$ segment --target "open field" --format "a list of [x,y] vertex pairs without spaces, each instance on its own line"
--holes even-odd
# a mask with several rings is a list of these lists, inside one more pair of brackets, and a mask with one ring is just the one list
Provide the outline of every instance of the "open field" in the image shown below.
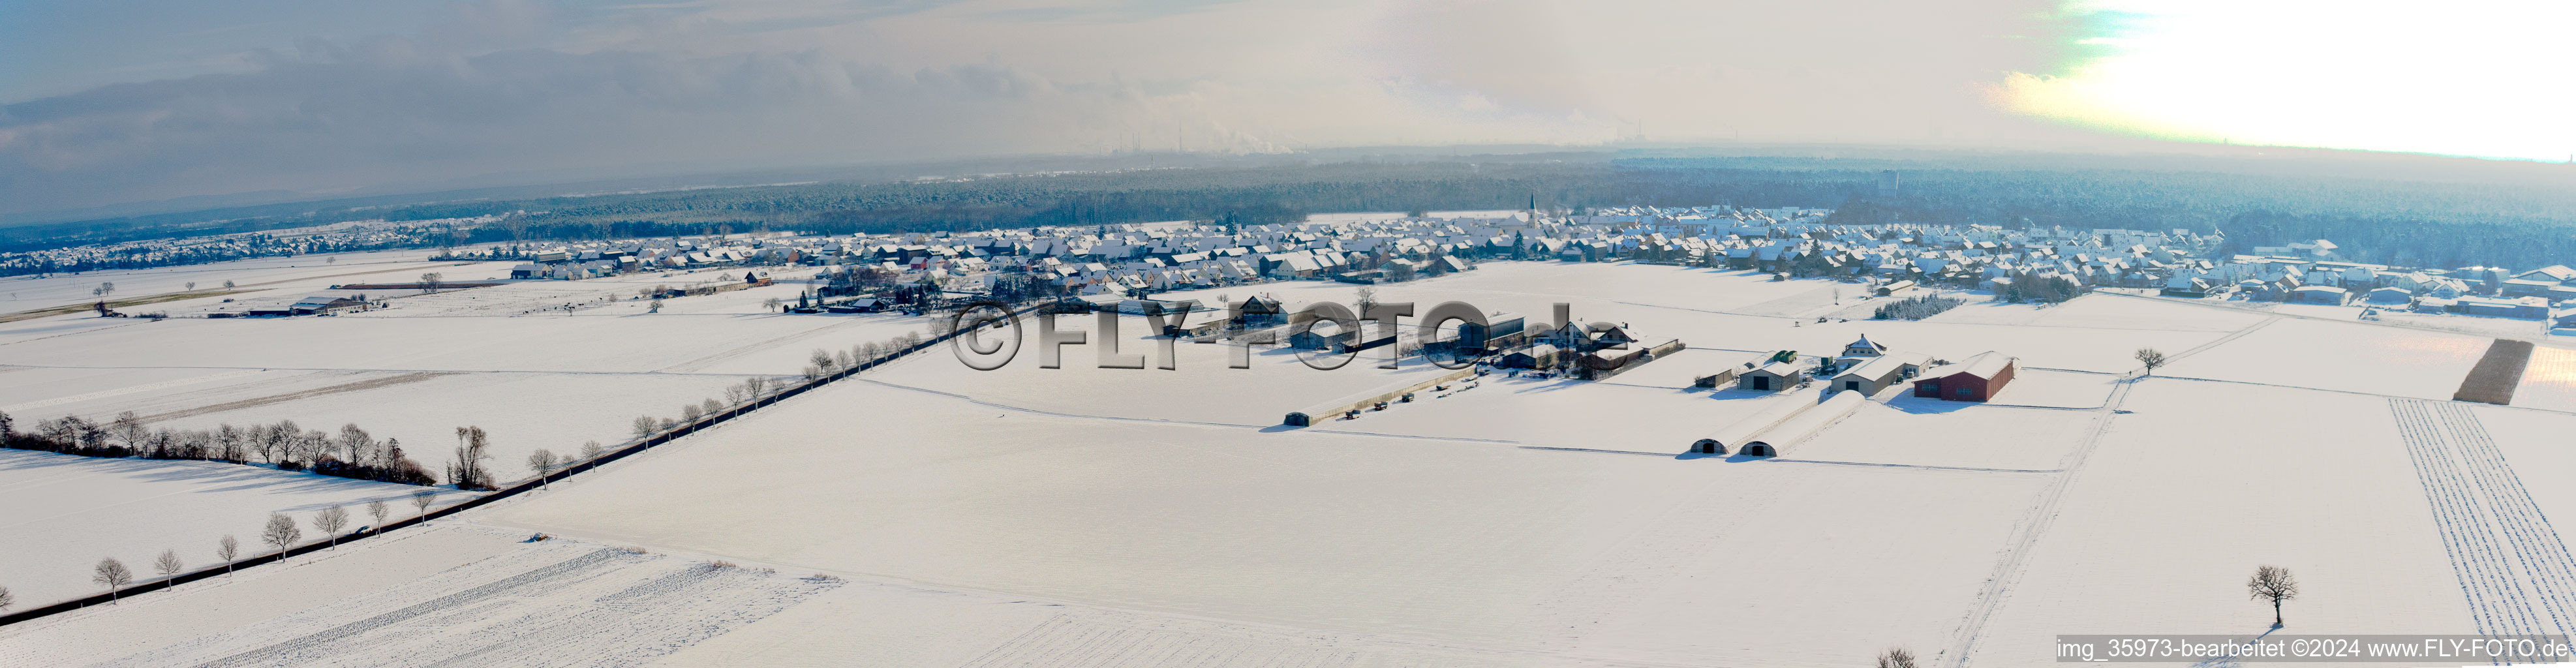
[[[1902,611],[1964,606],[1989,544],[2009,529],[2009,510],[2041,482],[2031,475],[1745,462],[1530,450],[1493,444],[997,413],[966,400],[853,384],[799,399],[785,410],[713,431],[704,444],[663,454],[492,515],[490,522],[616,543],[632,542],[769,563],[973,590],[1008,591],[1107,607],[1526,651],[1700,662],[1810,652],[1812,630],[1868,600],[1882,601],[1867,623],[1933,638],[1940,626]],[[1803,615],[1772,604],[1826,573],[1887,582]],[[1842,549],[1840,540],[1810,540],[1821,526],[1848,540],[1891,535],[1924,547],[1901,554]],[[755,496],[710,481],[781,469],[751,508],[728,500]],[[1676,633],[1702,616],[1730,619],[1744,635]],[[1887,513],[1895,498],[1942,498],[1949,510]],[[1946,586],[1900,587],[1899,579],[1949,572]],[[853,420],[872,424],[865,438],[836,437]],[[1733,577],[1749,568],[1773,577]]]
[[[2151,380],[2139,385],[2089,461],[2077,472],[2053,521],[2031,543],[2023,572],[2011,578],[1986,633],[1954,643],[1976,665],[2019,665],[2054,634],[2171,631],[2255,633],[2270,623],[2269,609],[2245,601],[2241,580],[2255,563],[2288,566],[2299,574],[2307,592],[2286,611],[2290,633],[2508,633],[2478,624],[2463,595],[2494,583],[2571,585],[2562,575],[2490,572],[2473,553],[2458,553],[2470,569],[2456,571],[2445,547],[2504,545],[2498,528],[2463,519],[2467,508],[2484,504],[2438,460],[2412,459],[2390,406],[2448,404],[2279,388]],[[2530,484],[2541,467],[2567,461],[2566,442],[2529,429],[2514,429],[2497,440],[2549,452],[2515,452],[2510,463]],[[2542,484],[2560,494],[2540,509],[2574,515],[2561,481]],[[2479,416],[2531,413],[2449,406]],[[2535,549],[2560,539],[2551,532],[2531,537]]]
[[2165,375],[2447,400],[2492,342],[2491,338],[2302,319],[2283,319],[2258,327],[2242,337],[2175,362],[2158,373]]

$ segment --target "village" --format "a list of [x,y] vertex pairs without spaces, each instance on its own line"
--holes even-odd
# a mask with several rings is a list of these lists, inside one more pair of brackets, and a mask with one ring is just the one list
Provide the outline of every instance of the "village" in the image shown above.
[[[757,284],[779,269],[814,268],[812,294],[779,308],[811,313],[919,309],[968,299],[1145,298],[1158,293],[1287,280],[1382,284],[1469,270],[1494,259],[1582,262],[1622,261],[1762,272],[1782,279],[1819,278],[1855,284],[1855,291],[1878,296],[1904,295],[1917,288],[1974,292],[2009,301],[2057,302],[2096,288],[2143,291],[2171,298],[2355,307],[2363,320],[2387,314],[2453,314],[2542,323],[2535,331],[2576,325],[2576,270],[2560,265],[2528,269],[2399,267],[2343,261],[2326,239],[2252,248],[2253,253],[2219,255],[2224,238],[2182,230],[2008,228],[1992,225],[1828,225],[1831,209],[1710,207],[1462,212],[1425,215],[1318,214],[1296,224],[1239,225],[1196,222],[927,234],[820,236],[778,232],[567,243],[518,242],[441,250],[440,258],[520,261],[503,275],[353,284],[272,304],[242,301],[205,315],[302,315],[372,307],[381,299],[519,280],[568,280],[737,268],[741,284]],[[727,286],[704,281],[630,299],[685,296]],[[495,218],[446,222],[468,226],[498,224]]]

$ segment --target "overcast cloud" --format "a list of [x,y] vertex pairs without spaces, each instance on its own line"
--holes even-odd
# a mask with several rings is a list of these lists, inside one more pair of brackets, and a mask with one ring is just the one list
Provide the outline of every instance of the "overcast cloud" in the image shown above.
[[[1267,152],[1354,145],[1525,142],[1595,145],[1642,132],[1651,140],[1937,144],[2013,148],[2080,148],[2108,137],[2003,112],[1990,96],[2014,73],[2057,74],[2084,29],[2043,2],[1933,3],[1887,0],[1818,3],[1433,0],[1418,2],[1113,0],[1108,2],[707,0],[619,5],[529,0],[446,3],[387,2],[370,14],[290,2],[226,8],[221,17],[141,29],[118,17],[165,9],[203,13],[205,8],[167,0],[7,9],[0,59],[16,58],[0,109],[0,214],[269,189],[316,193],[423,184],[496,173],[611,175],[1031,153],[1094,153],[1124,149]],[[129,50],[86,46],[62,55],[84,36],[133,42]]]

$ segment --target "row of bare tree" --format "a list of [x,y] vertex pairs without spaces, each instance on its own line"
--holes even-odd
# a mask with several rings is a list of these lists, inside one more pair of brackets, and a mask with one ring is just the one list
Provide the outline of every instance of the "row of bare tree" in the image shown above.
[[[848,368],[852,368],[863,362],[876,361],[918,345],[925,339],[919,332],[909,332],[882,342],[867,342],[836,352],[817,348],[810,353],[808,363],[803,372],[809,380]],[[936,327],[946,327],[950,322],[943,318],[933,318]]]
[[[262,529],[259,540],[281,555],[288,549],[305,542],[303,530],[293,518],[284,513],[272,513]],[[91,581],[105,588],[113,601],[121,590],[136,580],[136,572],[114,557],[107,557],[94,564]],[[352,518],[349,506],[333,506],[314,513],[309,521],[333,547]],[[216,560],[226,566],[228,575],[240,557],[241,542],[231,534],[218,540],[214,553]],[[151,567],[163,577],[175,576],[187,568],[177,549],[168,549],[153,560]],[[380,533],[393,510],[387,500],[379,499],[367,503],[362,509],[376,521],[371,527]],[[427,521],[426,514],[441,493],[435,490],[420,490],[408,498],[423,522]],[[5,587],[0,587],[0,610],[4,610],[15,602]]]
[[[648,415],[637,416],[631,424],[634,436],[641,439],[734,407],[751,403],[787,389],[787,384],[762,377],[752,377],[739,384],[726,387],[722,400],[711,397],[696,403],[683,404],[677,418],[658,418]],[[557,467],[573,462],[595,458],[597,454],[585,454],[580,460],[564,459],[558,461]],[[532,457],[531,468],[536,469],[537,460]]]

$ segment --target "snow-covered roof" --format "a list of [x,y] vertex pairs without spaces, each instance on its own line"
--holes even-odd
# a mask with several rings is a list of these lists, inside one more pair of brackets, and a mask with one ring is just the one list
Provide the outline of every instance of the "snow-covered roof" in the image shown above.
[[1994,351],[1987,351],[1971,357],[1963,361],[1927,370],[1920,375],[1925,378],[1937,378],[1961,374],[1990,379],[2012,363],[2016,359]]

